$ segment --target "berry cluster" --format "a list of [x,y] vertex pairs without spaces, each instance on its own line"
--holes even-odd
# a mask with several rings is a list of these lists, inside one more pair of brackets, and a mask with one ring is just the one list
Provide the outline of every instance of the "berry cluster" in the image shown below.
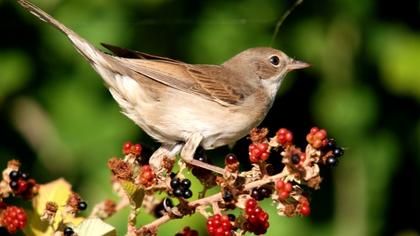
[[270,152],[268,143],[260,143],[256,144],[252,143],[254,144],[250,144],[249,149],[249,158],[251,162],[252,163],[256,163],[261,160],[261,161],[265,161],[269,158]]
[[291,131],[290,131],[285,128],[280,128],[276,133],[276,137],[278,144],[279,142],[282,146],[286,146],[292,144],[293,139],[293,135]]
[[326,165],[332,167],[336,166],[338,163],[338,158],[344,155],[344,150],[342,147],[338,147],[336,144],[335,140],[331,138],[327,140],[327,143],[324,148],[323,151],[325,153],[331,152],[331,154],[330,155],[326,155],[328,156],[325,162],[326,162]]
[[310,133],[307,134],[306,139],[307,141],[313,148],[318,149],[319,149],[327,145],[327,133],[325,129],[320,129],[317,127],[313,127],[312,129],[311,127]]
[[229,236],[233,233],[231,232],[232,226],[229,218],[227,215],[215,214],[207,219],[207,229],[210,236]]
[[258,204],[256,200],[252,198],[251,198],[246,201],[245,206],[245,215],[246,221],[244,224],[244,230],[251,232],[257,235],[264,234],[265,234],[269,226],[269,221],[268,223],[269,215],[262,208],[258,206]]
[[191,190],[190,189],[191,185],[191,181],[188,179],[182,179],[182,180],[176,177],[171,180],[170,185],[172,189],[172,192],[175,197],[181,197],[187,199],[191,198],[193,194]]
[[12,190],[14,194],[22,197],[25,199],[30,199],[37,193],[37,189],[38,185],[34,179],[30,178],[28,174],[17,170],[12,170],[9,174],[9,176],[10,180],[9,185]]
[[262,187],[258,187],[251,190],[251,197],[258,201],[260,201],[271,196],[272,192],[271,188],[270,188],[263,186]]
[[138,178],[140,184],[146,187],[149,187],[153,185],[155,181],[155,175],[150,165],[143,165],[145,166],[141,166],[140,171]]
[[293,187],[291,183],[282,181],[283,180],[278,180],[275,185],[277,193],[278,193],[279,199],[280,200],[284,201],[285,200],[288,198],[290,193],[293,189]]
[[25,226],[27,221],[27,217],[25,212],[24,209],[20,208],[16,206],[8,206],[2,211],[1,218],[1,225],[5,227],[9,233],[14,234],[18,230],[22,230]]
[[124,142],[123,148],[123,152],[125,155],[132,154],[136,156],[140,156],[142,150],[142,146],[139,144],[134,144],[134,145],[129,141],[125,143]]

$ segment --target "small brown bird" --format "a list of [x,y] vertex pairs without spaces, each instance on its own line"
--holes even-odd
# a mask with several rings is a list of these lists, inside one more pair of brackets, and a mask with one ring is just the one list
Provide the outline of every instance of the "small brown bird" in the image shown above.
[[105,48],[109,49],[114,55],[104,53],[58,21],[34,5],[25,0],[16,0],[19,4],[42,20],[52,25],[64,33],[79,52],[84,56],[105,82],[110,92],[121,108],[124,114],[136,123],[149,135],[163,145],[152,155],[150,163],[156,172],[162,171],[161,161],[164,156],[174,156],[181,150],[181,157],[188,163],[223,173],[223,169],[193,159],[194,152],[198,146],[209,149],[233,143],[248,134],[250,130],[260,124],[273,104],[277,92],[285,75],[292,70],[308,67],[309,64],[289,58],[286,54],[276,49],[260,47],[248,49],[236,55],[220,65],[194,65],[171,59],[103,44]]

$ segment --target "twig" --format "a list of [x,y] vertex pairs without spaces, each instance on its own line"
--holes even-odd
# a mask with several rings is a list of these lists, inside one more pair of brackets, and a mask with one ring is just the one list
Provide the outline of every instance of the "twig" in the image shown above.
[[[284,171],[280,173],[272,176],[266,176],[262,179],[249,183],[244,186],[244,190],[249,190],[254,188],[258,186],[261,186],[268,183],[273,182],[284,177],[288,174]],[[222,200],[222,195],[220,192],[215,194],[208,197],[199,199],[191,202],[188,204],[191,208],[195,208],[198,206],[208,205],[211,204],[216,203]],[[139,229],[141,230],[148,229],[157,229],[160,225],[165,223],[172,219],[171,218],[168,214],[165,214],[165,215],[146,225],[145,225]]]

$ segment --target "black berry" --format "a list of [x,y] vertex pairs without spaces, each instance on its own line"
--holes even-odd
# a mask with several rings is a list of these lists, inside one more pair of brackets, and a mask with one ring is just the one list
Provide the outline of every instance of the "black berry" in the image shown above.
[[74,235],[74,232],[72,228],[70,227],[65,227],[63,231],[64,236],[70,236]]
[[267,198],[270,197],[271,193],[272,193],[271,189],[264,187],[262,187],[258,189],[259,193],[263,198]]
[[180,182],[179,178],[175,178],[171,180],[170,185],[172,189],[175,189],[179,187],[180,186]]
[[16,171],[14,170],[9,173],[10,180],[15,181],[17,181],[21,176],[19,171]]
[[176,188],[173,192],[174,196],[177,197],[183,197],[183,193],[184,191],[180,188]]
[[333,138],[329,139],[328,140],[325,148],[329,150],[331,150],[335,148],[336,147],[336,143],[335,139],[331,139]]
[[340,157],[344,154],[344,150],[342,148],[338,147],[333,150],[333,155],[336,157]]
[[292,163],[296,165],[297,164],[299,164],[300,160],[300,156],[297,154],[293,154],[291,157],[291,159]]
[[231,191],[227,190],[223,192],[223,196],[222,197],[225,202],[229,202],[233,200],[233,193],[232,195]]
[[27,173],[23,172],[20,174],[20,175],[22,179],[27,180],[29,179],[29,175]]
[[258,201],[262,200],[263,198],[257,188],[254,188],[251,192],[251,197]]
[[14,181],[14,180],[10,182],[9,185],[11,189],[15,191],[18,190],[19,186],[18,181]]
[[181,179],[180,185],[182,188],[189,189],[191,185],[191,181],[188,179],[183,179],[182,181]]
[[200,161],[205,162],[209,161],[208,160],[208,159],[204,152],[204,149],[200,147],[201,148],[197,149],[193,158]]
[[87,203],[84,201],[80,201],[78,204],[78,210],[81,210],[82,211],[87,209]]
[[193,194],[191,190],[189,189],[185,189],[184,191],[183,189],[182,196],[183,198],[187,199],[191,198]]
[[229,220],[233,222],[234,220],[235,222],[236,218],[234,214],[229,214],[227,215],[229,219]]
[[329,167],[333,167],[337,166],[338,162],[338,159],[336,157],[332,156],[330,156],[329,158],[328,156],[326,163]]

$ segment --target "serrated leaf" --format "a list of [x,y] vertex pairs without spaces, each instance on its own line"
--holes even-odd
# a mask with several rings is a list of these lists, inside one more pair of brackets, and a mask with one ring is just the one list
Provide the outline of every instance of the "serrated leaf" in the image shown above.
[[85,220],[76,227],[75,226],[74,230],[79,236],[117,236],[116,231],[114,227],[97,218],[91,218]]
[[25,235],[43,236],[44,235],[52,235],[54,231],[46,222],[41,221],[40,217],[45,209],[46,203],[50,201],[56,203],[59,207],[56,215],[54,221],[55,222],[54,227],[56,228],[60,221],[64,220],[75,225],[79,224],[84,218],[79,217],[75,218],[69,218],[63,219],[61,212],[62,207],[66,204],[68,198],[71,192],[71,185],[64,179],[60,178],[47,184],[41,184],[39,190],[38,195],[33,198],[32,203],[34,211],[28,213],[28,224],[24,231]]
[[144,189],[133,183],[129,181],[123,181],[125,180],[121,181],[121,185],[128,197],[131,203],[135,205],[133,206],[136,208],[140,208],[142,204],[145,193]]

